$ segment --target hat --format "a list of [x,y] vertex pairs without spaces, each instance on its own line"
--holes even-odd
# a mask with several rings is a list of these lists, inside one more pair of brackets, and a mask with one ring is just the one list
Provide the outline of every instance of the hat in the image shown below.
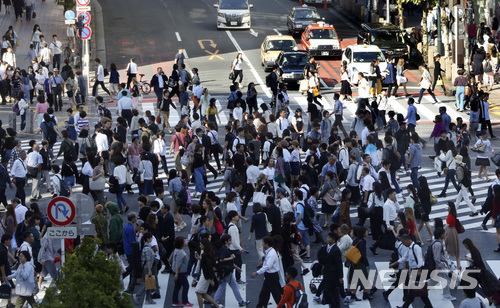
[[276,193],[278,193],[285,194],[285,190],[283,188],[279,187],[276,189]]
[[12,199],[11,202],[12,203],[22,204],[21,203],[21,202],[19,198],[16,197]]
[[7,211],[4,205],[2,204],[0,204],[0,212],[4,212],[2,213],[6,212],[7,212]]
[[132,212],[128,214],[127,217],[128,221],[129,221],[135,218],[139,218],[138,217],[137,213],[133,212]]
[[136,221],[136,225],[138,226],[142,226],[144,223],[145,222],[141,219],[139,219]]
[[462,164],[463,160],[463,157],[460,155],[456,155],[455,158],[454,157],[456,163],[458,164]]

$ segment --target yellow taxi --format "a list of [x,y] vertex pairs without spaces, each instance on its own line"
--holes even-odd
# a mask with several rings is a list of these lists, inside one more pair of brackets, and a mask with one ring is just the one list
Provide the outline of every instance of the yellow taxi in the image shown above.
[[317,24],[309,25],[302,34],[301,38],[301,42],[303,49],[309,52],[313,56],[333,56],[340,57],[342,54],[341,42],[343,40],[339,38],[335,29],[332,25],[322,22],[318,22]]
[[288,35],[268,35],[264,40],[261,46],[261,62],[264,67],[266,71],[272,68],[275,64],[275,62],[281,51],[286,51],[297,50],[298,48],[294,38]]

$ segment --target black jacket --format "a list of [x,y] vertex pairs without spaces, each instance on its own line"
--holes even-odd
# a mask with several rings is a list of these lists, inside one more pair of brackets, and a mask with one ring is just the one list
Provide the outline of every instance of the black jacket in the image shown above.
[[328,254],[327,249],[327,244],[319,250],[323,250],[318,253],[318,260],[323,266],[323,275],[326,280],[338,282],[340,278],[343,278],[343,266],[341,258],[341,254],[340,250],[337,245],[334,245]]
[[[151,80],[150,85],[150,86],[155,88],[155,90],[161,89],[159,87],[159,81],[158,74],[154,74]],[[168,75],[167,77],[163,71],[160,75],[161,75],[163,79],[164,85],[163,89],[164,89],[168,88],[166,86],[168,82]]]
[[281,213],[279,208],[273,203],[268,207],[266,212],[268,220],[272,226],[272,230],[271,234],[272,236],[276,235],[280,235],[281,223]]

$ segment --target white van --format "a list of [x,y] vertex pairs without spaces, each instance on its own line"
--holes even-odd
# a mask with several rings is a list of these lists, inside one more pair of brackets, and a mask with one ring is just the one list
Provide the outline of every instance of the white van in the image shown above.
[[231,28],[240,29],[251,29],[251,21],[250,10],[253,6],[253,4],[248,4],[248,0],[218,0],[218,4],[214,4],[214,7],[217,8],[217,29],[227,29]]

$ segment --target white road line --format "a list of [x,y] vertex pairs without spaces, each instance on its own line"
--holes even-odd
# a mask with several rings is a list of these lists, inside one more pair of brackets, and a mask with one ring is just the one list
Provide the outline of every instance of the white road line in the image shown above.
[[182,41],[179,33],[177,32],[175,32],[176,37],[179,42]]
[[252,73],[255,79],[262,89],[268,98],[272,98],[272,94],[265,84],[265,83],[259,75],[250,61],[247,57],[245,53],[241,48],[238,43],[232,35],[230,31],[226,30],[226,33],[238,52],[242,53],[243,60],[245,61],[250,68],[250,70]]
[[276,35],[281,35],[281,34],[277,29],[273,29],[274,32],[278,34]]
[[250,29],[250,34],[254,36],[255,37],[259,36],[257,35],[259,34],[252,29]]
[[186,59],[188,59],[189,58],[187,54],[186,49],[183,49],[183,54]]

